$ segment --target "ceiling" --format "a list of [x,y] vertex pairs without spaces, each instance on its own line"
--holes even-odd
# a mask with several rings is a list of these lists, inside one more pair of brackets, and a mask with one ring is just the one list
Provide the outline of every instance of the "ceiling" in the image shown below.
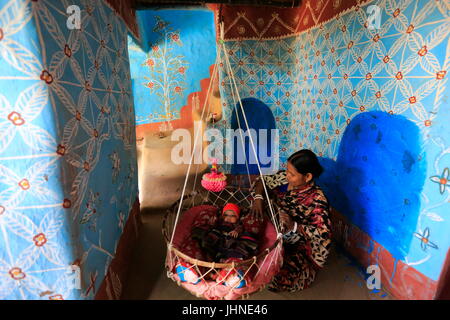
[[159,7],[175,7],[198,6],[202,6],[206,4],[214,4],[237,5],[249,5],[266,6],[289,7],[297,7],[301,4],[302,0],[232,0],[212,0],[206,1],[184,0],[135,0],[135,5],[136,9],[143,9]]

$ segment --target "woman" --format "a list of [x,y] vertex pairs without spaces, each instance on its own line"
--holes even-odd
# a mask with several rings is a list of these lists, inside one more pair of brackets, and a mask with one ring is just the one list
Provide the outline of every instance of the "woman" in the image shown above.
[[[307,288],[314,281],[317,271],[323,267],[329,253],[331,242],[331,226],[329,216],[329,207],[328,202],[322,190],[314,184],[314,179],[320,176],[323,170],[316,156],[312,151],[304,149],[293,154],[288,158],[287,170],[271,175],[263,176],[269,195],[273,200],[274,206],[280,222],[283,235],[284,253],[282,268],[269,285],[268,289],[272,291],[288,291],[293,292]],[[253,186],[255,200],[251,210],[252,214],[261,217],[263,213],[263,197],[266,193],[259,177]]]

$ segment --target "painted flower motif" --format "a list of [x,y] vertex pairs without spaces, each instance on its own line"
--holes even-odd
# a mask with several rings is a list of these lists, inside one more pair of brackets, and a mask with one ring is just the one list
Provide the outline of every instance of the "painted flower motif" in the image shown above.
[[92,87],[89,81],[85,81],[85,89],[90,92],[91,90],[92,92]]
[[378,42],[380,38],[379,34],[377,34],[373,37],[373,41],[375,42]]
[[4,36],[4,33],[2,28],[0,28],[0,42],[3,38]]
[[430,180],[434,182],[439,184],[440,192],[440,194],[444,194],[446,187],[450,187],[450,183],[449,176],[450,171],[448,167],[444,169],[443,173],[439,176],[434,176],[430,177]]
[[26,274],[22,271],[23,270],[17,267],[13,267],[9,272],[10,276],[15,280],[21,280],[25,278],[26,276]]
[[49,296],[49,300],[64,300],[62,295],[61,294],[57,294],[55,295]]
[[410,24],[412,25],[409,25],[406,31],[406,33],[411,34],[414,29],[414,25]]
[[19,126],[23,125],[25,122],[25,121],[22,117],[20,113],[16,112],[11,112],[8,116],[8,120],[12,122],[14,125]]
[[368,80],[372,79],[372,74],[371,73],[367,73],[366,76],[366,80]]
[[64,48],[64,52],[66,56],[70,58],[72,54],[72,51],[70,47],[66,44]]
[[417,100],[415,96],[410,96],[408,100],[409,100],[410,104],[413,104],[417,102]]
[[436,78],[437,80],[441,80],[444,79],[445,75],[446,75],[446,71],[444,70],[440,71],[436,73]]
[[398,71],[400,72],[397,72],[396,76],[395,76],[397,80],[402,80],[403,78],[402,72]]
[[175,33],[176,34],[173,34],[171,38],[172,38],[173,41],[178,42],[180,39],[179,35]]
[[147,87],[151,89],[154,88],[154,83],[153,82],[149,82],[148,84],[147,82]]
[[393,16],[393,17],[397,17],[400,13],[400,9],[398,8],[394,11]]
[[48,84],[51,84],[53,82],[53,78],[51,74],[46,70],[43,70],[40,76],[40,79],[44,81]]
[[345,81],[346,80],[348,79],[348,75],[346,74],[345,73],[343,77]]
[[347,48],[350,49],[352,48],[354,43],[352,42],[354,41],[350,41],[348,44]]
[[375,95],[377,99],[381,98],[381,92],[379,91],[378,90],[375,94]]
[[387,55],[383,58],[383,62],[386,63],[388,63],[390,61],[390,57]]
[[72,200],[65,198],[63,202],[63,208],[67,209],[71,207],[71,201]]
[[427,127],[431,126],[432,123],[431,120],[425,120],[424,125]]
[[429,228],[427,227],[422,234],[416,232],[415,231],[414,236],[421,240],[421,246],[422,250],[427,251],[427,248],[430,247],[436,249],[438,249],[438,246],[429,240],[430,232]]
[[176,86],[174,89],[176,93],[181,93],[182,92],[182,88],[180,86]]
[[156,30],[155,31],[157,30],[161,30],[165,28],[166,28],[167,24],[168,25],[167,23],[163,21],[159,21],[156,26]]
[[160,48],[156,45],[152,47],[152,51],[157,52],[159,49]]
[[46,243],[47,243],[47,239],[45,235],[42,233],[40,233],[33,237],[33,240],[36,246],[41,247]]
[[418,52],[418,55],[421,56],[425,56],[427,53],[428,52],[427,47],[425,44]]
[[30,188],[30,184],[28,180],[27,179],[23,179],[18,183],[20,187],[24,190],[28,190]]
[[156,64],[155,63],[153,59],[147,59],[145,63],[147,66],[152,67]]

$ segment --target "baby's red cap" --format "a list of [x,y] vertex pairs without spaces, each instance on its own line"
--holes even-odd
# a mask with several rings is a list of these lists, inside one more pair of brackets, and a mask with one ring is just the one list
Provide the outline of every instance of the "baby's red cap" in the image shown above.
[[240,207],[233,203],[227,203],[224,207],[222,213],[223,214],[227,211],[229,210],[234,211],[237,215],[239,218],[240,212]]

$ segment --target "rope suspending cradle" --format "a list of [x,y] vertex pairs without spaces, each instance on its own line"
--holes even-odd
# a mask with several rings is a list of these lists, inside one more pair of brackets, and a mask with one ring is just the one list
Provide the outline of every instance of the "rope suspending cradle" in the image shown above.
[[[168,277],[195,295],[207,299],[232,299],[245,298],[250,294],[264,288],[272,279],[280,269],[282,262],[282,240],[279,223],[275,215],[273,205],[269,198],[268,191],[263,179],[259,161],[256,160],[260,178],[263,184],[269,219],[265,218],[261,228],[260,236],[258,240],[258,249],[254,255],[245,259],[230,262],[201,260],[182,251],[183,244],[191,235],[192,227],[202,214],[208,211],[212,215],[217,214],[224,205],[230,202],[235,204],[242,208],[242,216],[248,215],[253,201],[249,188],[229,185],[219,192],[202,189],[186,194],[186,189],[193,160],[194,153],[192,151],[180,199],[167,210],[163,223],[163,234],[167,244],[166,267]],[[236,114],[238,106],[243,117],[246,130],[250,130],[248,124],[229,59],[223,38],[224,26],[220,22],[220,39],[218,43],[217,59],[214,67],[213,74],[202,110],[201,119],[205,119],[206,105],[210,96],[212,85],[218,75],[217,65],[220,63],[221,51],[224,57],[227,73],[230,79],[230,90]],[[194,136],[194,151],[202,135],[198,126]],[[257,160],[255,143],[249,134],[251,151]],[[241,123],[238,116],[238,124],[241,137],[241,143],[245,144],[242,136]],[[244,151],[247,169],[247,175],[251,186],[247,156]],[[236,281],[230,281],[228,276],[233,274]],[[194,186],[197,179],[198,169],[197,165]]]

